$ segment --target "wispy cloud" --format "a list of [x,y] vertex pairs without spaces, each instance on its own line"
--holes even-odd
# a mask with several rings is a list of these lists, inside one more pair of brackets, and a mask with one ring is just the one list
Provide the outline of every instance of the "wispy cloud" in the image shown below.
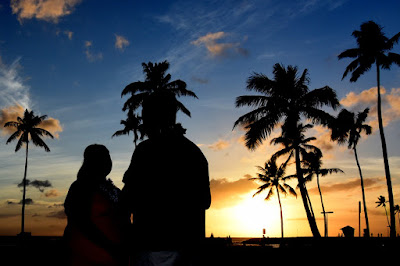
[[71,14],[74,10],[74,7],[82,1],[80,0],[11,0],[10,6],[11,4],[12,13],[17,15],[18,19],[22,24],[23,20],[35,18],[39,20],[42,20],[50,22],[57,23],[61,17]]
[[210,33],[200,37],[190,43],[196,46],[204,46],[212,57],[225,56],[235,54],[244,55],[244,56],[248,55],[248,51],[246,49],[242,48],[240,42],[217,42],[220,40],[226,38],[229,34],[221,31],[220,32]]
[[[29,86],[25,85],[18,71],[21,67],[19,63],[21,58],[16,59],[10,66],[5,65],[0,58],[0,131],[3,135],[12,133],[16,129],[12,128],[4,128],[4,124],[9,121],[17,121],[17,117],[23,117],[25,109],[31,110],[32,106],[30,98]],[[50,117],[42,123],[41,127],[51,132],[55,137],[59,137],[58,132],[62,132],[63,130],[59,120],[51,117]]]
[[89,62],[93,62],[100,61],[103,59],[103,54],[101,52],[95,53],[94,54],[92,50],[93,42],[91,41],[85,41],[84,44],[85,48],[85,52],[86,58],[87,58]]
[[19,74],[19,69],[21,68],[20,63],[21,58],[19,57],[9,66],[2,62],[0,57],[0,107],[4,106],[15,105],[19,105],[25,108],[29,108],[31,103],[30,99],[29,90],[29,86],[25,85],[22,79]]
[[115,48],[116,48],[121,51],[125,51],[124,50],[128,45],[129,47],[130,42],[123,36],[115,34]]

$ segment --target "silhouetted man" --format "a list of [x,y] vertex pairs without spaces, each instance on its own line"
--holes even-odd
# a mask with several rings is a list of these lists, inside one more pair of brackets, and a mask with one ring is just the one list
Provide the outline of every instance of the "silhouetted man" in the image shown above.
[[133,249],[141,252],[137,259],[139,265],[155,265],[159,262],[163,265],[171,265],[172,260],[175,265],[181,265],[182,261],[187,261],[187,256],[198,248],[205,237],[205,210],[209,208],[211,201],[207,160],[198,147],[184,136],[185,131],[180,124],[176,124],[177,100],[173,94],[168,92],[159,92],[153,94],[144,101],[142,113],[144,129],[148,139],[140,143],[134,151],[130,165],[123,178],[124,186],[123,190],[129,210],[133,215],[133,241],[136,245]]

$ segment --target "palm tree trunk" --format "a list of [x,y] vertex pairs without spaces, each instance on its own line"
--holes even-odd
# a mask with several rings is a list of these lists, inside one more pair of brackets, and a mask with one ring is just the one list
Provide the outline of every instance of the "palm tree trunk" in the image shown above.
[[[300,164],[300,158],[299,149],[297,148],[296,147],[295,151],[296,171],[299,184],[300,191],[302,198],[303,203],[306,213],[310,228],[313,235],[313,236],[317,238],[321,237],[315,219],[315,217],[310,210],[307,193],[303,176],[302,170]],[[310,204],[311,206],[311,201]]]
[[23,236],[25,232],[24,228],[25,222],[25,207],[26,189],[26,179],[27,173],[28,155],[28,142],[26,142],[26,155],[25,168],[23,182],[23,193],[22,206],[22,210],[21,227],[21,235]]
[[323,215],[324,215],[324,236],[326,237],[328,236],[327,225],[326,214],[323,202],[322,192],[321,191],[319,179],[319,175],[317,172],[317,184],[320,196],[321,203]]
[[367,211],[365,194],[363,178],[361,169],[358,158],[357,152],[355,147],[353,148],[354,152],[355,158],[358,168],[361,182],[362,194],[363,202],[363,206],[365,217],[366,227],[366,231],[365,236],[368,237],[370,236],[370,232],[368,216]]
[[377,61],[376,65],[377,69],[377,87],[378,101],[377,105],[378,115],[378,119],[381,141],[383,156],[385,172],[387,184],[389,201],[390,221],[390,237],[395,238],[396,236],[395,218],[394,211],[394,200],[393,195],[391,178],[389,165],[388,158],[386,143],[383,126],[382,117],[381,103],[380,84],[380,65]]
[[281,237],[284,238],[284,234],[283,221],[283,216],[282,207],[281,203],[280,196],[279,192],[278,187],[276,187],[278,199],[279,204],[280,208],[280,212],[281,224]]

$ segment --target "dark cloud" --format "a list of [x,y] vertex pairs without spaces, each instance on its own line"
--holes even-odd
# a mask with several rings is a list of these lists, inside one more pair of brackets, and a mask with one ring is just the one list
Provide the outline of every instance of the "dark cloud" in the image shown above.
[[247,174],[246,177],[235,181],[229,181],[226,179],[211,179],[210,184],[212,199],[212,203],[211,207],[216,209],[234,206],[242,200],[244,195],[250,192],[259,186],[254,182],[247,179]]
[[[42,180],[38,180],[30,181],[28,178],[26,181],[26,186],[29,187],[29,186],[37,188],[40,192],[44,192],[44,189],[50,187],[52,187],[52,185],[48,180],[40,181]],[[23,181],[20,181],[22,182],[18,184],[18,187],[23,187]]]
[[45,217],[53,218],[62,219],[66,219],[67,217],[64,210],[60,210],[60,211],[51,212]]
[[[31,205],[35,203],[34,202],[31,198],[26,198],[25,201],[26,206],[27,205]],[[18,204],[22,204],[22,200],[23,201],[22,199]]]

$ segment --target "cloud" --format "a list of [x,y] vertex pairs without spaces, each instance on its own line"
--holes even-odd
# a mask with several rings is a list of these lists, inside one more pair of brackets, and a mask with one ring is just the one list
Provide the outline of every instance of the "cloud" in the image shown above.
[[[23,117],[25,109],[20,105],[16,105],[12,106],[9,106],[2,109],[0,109],[0,130],[3,136],[4,135],[11,134],[16,131],[14,127],[4,127],[4,123],[11,121],[17,121],[18,116],[19,117]],[[39,127],[44,129],[50,132],[54,137],[59,138],[59,132],[62,132],[63,130],[59,120],[51,117],[49,117],[40,124]]]
[[[29,186],[37,188],[40,192],[44,192],[44,189],[48,187],[52,187],[52,184],[47,180],[43,181],[39,180],[30,181],[28,178],[26,181],[26,187],[30,187]],[[23,181],[21,181],[21,183],[16,186],[18,187],[23,187]]]
[[[354,112],[357,113],[364,110],[366,107],[370,108],[367,123],[371,126],[374,131],[378,130],[377,109],[377,88],[375,87],[370,88],[370,89],[362,91],[358,94],[353,92],[348,93],[340,102],[344,107],[348,108]],[[389,94],[384,87],[381,87],[381,93],[382,101],[381,99],[382,109],[383,125],[386,126],[400,118],[400,88],[392,88]]]
[[49,22],[58,23],[59,18],[70,14],[74,11],[74,7],[82,1],[80,0],[12,0],[10,6],[11,4],[12,13],[17,15],[19,21],[21,24],[23,20],[35,18],[39,20],[43,20]]
[[[359,177],[358,178],[347,181],[348,182],[338,183],[334,184],[325,186],[321,186],[321,190],[323,193],[338,192],[348,191],[361,188],[360,181]],[[375,187],[384,179],[380,178],[364,178],[364,188],[370,188],[370,189]],[[313,189],[309,189],[309,193],[314,194],[318,194],[318,188],[311,188]]]
[[91,50],[93,45],[92,41],[85,41],[84,43],[85,49],[85,53],[87,58],[89,62],[101,61],[103,58],[103,56],[101,52],[94,54]]
[[241,55],[246,56],[248,55],[248,51],[240,46],[240,42],[217,42],[217,41],[226,37],[230,35],[224,32],[220,31],[221,32],[209,33],[200,37],[196,40],[190,43],[196,46],[200,46],[204,45],[211,56],[214,57],[227,56],[232,53]]
[[0,57],[0,106],[19,105],[23,107],[29,109],[30,103],[29,86],[24,85],[23,81],[18,72],[21,67],[19,63],[21,58],[19,57],[10,65],[8,66],[2,62]]
[[68,38],[70,40],[72,40],[73,34],[73,32],[68,30],[65,30],[64,33]]
[[243,198],[247,194],[258,187],[258,184],[252,181],[248,180],[248,174],[244,178],[234,181],[229,181],[226,179],[217,179],[219,180],[212,179],[210,182],[210,186],[212,198],[212,203],[211,208],[224,208],[233,206],[239,203]]
[[207,84],[209,82],[208,79],[201,78],[199,77],[194,76],[190,79],[193,81],[200,84]]
[[59,191],[55,189],[51,189],[51,190],[45,192],[44,195],[46,198],[50,198],[57,197],[60,195]]
[[130,42],[124,37],[120,35],[115,34],[116,39],[115,42],[115,48],[119,49],[120,51],[124,51],[124,50],[128,45],[129,47]]
[[[26,206],[27,205],[31,205],[35,203],[34,202],[31,198],[26,198],[25,201]],[[22,200],[23,201],[22,199],[18,204],[22,204]]]
[[64,210],[59,210],[61,211],[51,212],[45,217],[53,218],[62,219],[66,219],[67,217]]
[[208,148],[215,151],[219,151],[227,148],[231,145],[230,144],[228,141],[222,140],[218,140],[218,141],[210,145],[208,145]]

